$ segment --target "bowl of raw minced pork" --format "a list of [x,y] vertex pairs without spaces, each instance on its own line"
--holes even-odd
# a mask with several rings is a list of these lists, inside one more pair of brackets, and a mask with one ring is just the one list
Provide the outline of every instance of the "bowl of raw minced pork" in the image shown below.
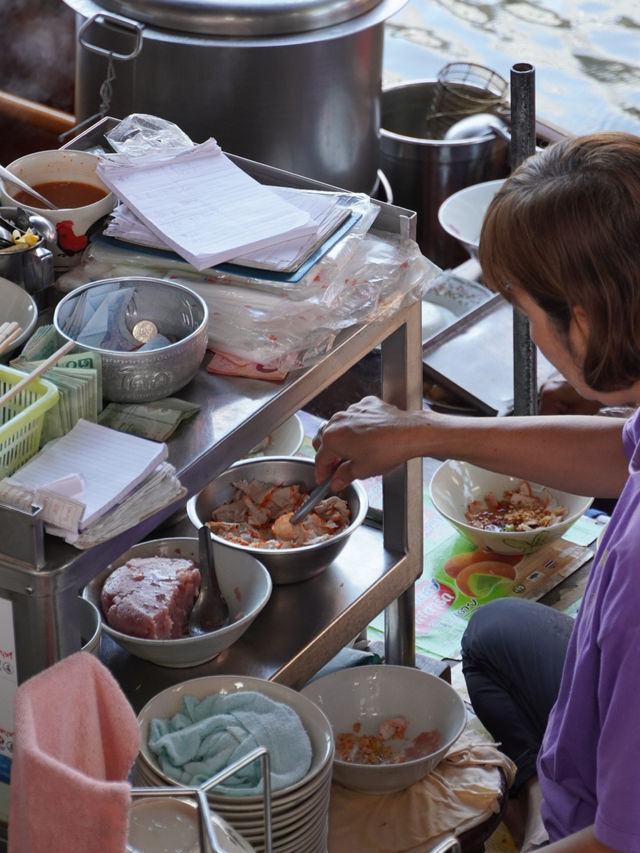
[[192,667],[211,660],[228,648],[242,636],[268,602],[272,589],[272,582],[269,574],[257,558],[247,551],[235,552],[214,545],[214,562],[221,595],[227,604],[228,616],[220,627],[202,634],[191,636],[188,630],[188,619],[200,587],[198,539],[186,537],[151,540],[137,544],[122,554],[87,584],[82,593],[101,613],[102,631],[130,653],[142,659],[167,667]]

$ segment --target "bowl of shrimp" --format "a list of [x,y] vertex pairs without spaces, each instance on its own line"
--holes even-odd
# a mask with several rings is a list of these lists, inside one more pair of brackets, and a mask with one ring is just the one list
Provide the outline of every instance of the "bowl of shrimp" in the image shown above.
[[482,549],[500,554],[526,555],[563,536],[567,531],[590,507],[593,498],[546,487],[517,477],[500,474],[461,461],[447,460],[435,472],[430,483],[430,498],[436,510],[473,544]]
[[248,551],[265,566],[274,584],[287,584],[306,580],[322,572],[338,557],[353,533],[363,522],[368,510],[367,492],[359,481],[354,481],[339,494],[331,495],[322,501],[298,524],[291,524],[290,517],[316,485],[314,460],[302,457],[272,456],[239,461],[222,473],[187,503],[187,515],[194,526],[208,525],[214,542],[229,549]]
[[300,691],[323,711],[329,720],[335,742],[333,780],[352,790],[373,794],[383,794],[403,790],[422,779],[434,770],[462,733],[466,723],[466,709],[460,694],[445,680],[416,668],[384,664],[366,665],[339,670],[311,681]]

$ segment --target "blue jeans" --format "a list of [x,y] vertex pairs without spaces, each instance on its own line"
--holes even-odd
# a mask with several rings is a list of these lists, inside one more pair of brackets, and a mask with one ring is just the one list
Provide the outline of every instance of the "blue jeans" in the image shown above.
[[574,620],[565,614],[538,603],[512,598],[502,598],[483,605],[472,616],[462,638],[462,660],[463,672],[474,711],[505,754],[515,762],[518,771],[511,792],[515,796],[529,778],[536,774],[536,761],[550,711],[557,697],[566,651]]

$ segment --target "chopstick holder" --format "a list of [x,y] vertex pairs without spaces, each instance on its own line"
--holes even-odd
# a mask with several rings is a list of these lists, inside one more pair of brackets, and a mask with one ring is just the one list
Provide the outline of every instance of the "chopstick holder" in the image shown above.
[[39,376],[55,364],[55,362],[72,349],[75,345],[75,341],[67,341],[64,345],[57,350],[48,358],[28,374],[8,391],[0,397],[0,408],[8,402],[27,386],[31,381]]

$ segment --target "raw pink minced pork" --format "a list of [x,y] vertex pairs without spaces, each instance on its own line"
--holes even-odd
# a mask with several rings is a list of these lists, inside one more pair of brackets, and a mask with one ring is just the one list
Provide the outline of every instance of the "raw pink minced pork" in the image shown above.
[[132,558],[112,572],[104,583],[101,594],[101,605],[110,627],[128,635],[149,639],[169,639],[182,637],[186,634],[188,618],[200,588],[200,572],[191,560],[180,558],[148,557],[144,558]]

